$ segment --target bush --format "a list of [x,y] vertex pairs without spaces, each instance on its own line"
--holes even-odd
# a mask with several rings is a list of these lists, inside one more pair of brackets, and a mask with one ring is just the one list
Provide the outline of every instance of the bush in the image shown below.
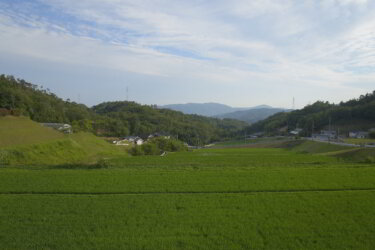
[[164,151],[173,152],[182,151],[186,151],[187,147],[181,141],[174,139],[167,139],[159,137],[160,138],[155,138],[149,141],[141,146],[136,146],[132,147],[129,151],[130,154],[134,156],[145,155],[159,155]]
[[2,116],[11,115],[11,111],[7,109],[3,108],[0,108],[0,116]]
[[135,145],[137,146],[132,147],[129,151],[130,154],[134,156],[137,156],[144,155],[144,150],[143,152],[142,147]]
[[174,152],[183,151],[187,150],[187,147],[181,141],[174,139],[167,139],[159,137],[160,138],[155,138],[150,141],[149,144],[156,144],[161,151],[165,151]]
[[372,139],[375,139],[375,131],[373,131],[369,133],[369,137]]
[[145,155],[159,155],[161,152],[160,148],[155,144],[153,143],[146,143],[141,146],[141,148],[143,151]]
[[10,162],[8,156],[8,152],[4,150],[0,150],[0,166],[3,165],[9,165]]
[[108,160],[104,159],[99,159],[95,165],[94,169],[95,168],[109,168],[110,166],[110,164]]

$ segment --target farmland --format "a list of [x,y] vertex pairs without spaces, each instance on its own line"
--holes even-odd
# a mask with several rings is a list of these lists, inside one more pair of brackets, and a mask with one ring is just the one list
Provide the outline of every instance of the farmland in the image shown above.
[[343,248],[370,249],[375,245],[373,236],[375,232],[375,166],[371,163],[358,163],[338,157],[326,156],[321,153],[305,153],[316,148],[309,143],[299,145],[292,149],[278,148],[239,148],[201,149],[190,152],[170,153],[165,157],[153,156],[132,157],[124,156],[113,158],[107,168],[88,169],[83,165],[64,167],[64,165],[10,166],[0,168],[0,240],[4,249],[27,249],[31,248],[58,249],[244,249],[252,248],[281,249],[333,249]]

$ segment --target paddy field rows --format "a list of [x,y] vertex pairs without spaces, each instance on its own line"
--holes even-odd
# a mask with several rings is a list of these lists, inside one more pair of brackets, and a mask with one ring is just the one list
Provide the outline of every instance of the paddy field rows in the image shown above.
[[315,154],[304,154],[285,149],[265,148],[227,148],[223,149],[204,149],[191,152],[171,153],[166,156],[125,157],[112,159],[108,168],[86,169],[79,166],[67,169],[62,166],[34,166],[0,167],[0,244],[3,249],[236,249],[340,249],[344,248],[363,249],[373,249],[375,244],[375,165],[343,161],[338,158]]

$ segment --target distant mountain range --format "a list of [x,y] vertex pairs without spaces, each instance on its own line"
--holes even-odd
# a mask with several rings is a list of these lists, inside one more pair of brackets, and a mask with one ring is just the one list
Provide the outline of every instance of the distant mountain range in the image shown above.
[[261,120],[265,119],[277,113],[281,112],[290,111],[285,109],[279,108],[271,108],[273,107],[267,108],[255,108],[257,107],[247,110],[242,110],[223,114],[215,116],[215,117],[223,119],[226,118],[234,119],[244,121],[248,123],[254,123]]
[[160,106],[160,108],[164,108],[182,112],[186,114],[194,114],[223,119],[226,118],[235,119],[247,122],[252,123],[262,120],[274,114],[279,112],[286,111],[286,109],[278,108],[274,108],[270,106],[266,105],[262,105],[251,107],[233,107],[226,105],[218,103],[189,103],[185,104],[172,104],[168,105]]

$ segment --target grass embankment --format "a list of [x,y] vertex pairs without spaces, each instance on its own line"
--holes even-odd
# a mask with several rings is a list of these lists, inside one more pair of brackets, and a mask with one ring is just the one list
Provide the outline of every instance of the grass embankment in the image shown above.
[[291,139],[287,137],[262,137],[260,138],[254,138],[238,140],[237,140],[218,142],[209,147],[212,148],[235,148],[254,147],[273,147],[287,141],[290,141]]
[[361,145],[370,144],[375,144],[375,139],[363,138],[365,139],[350,138],[346,138],[348,139],[344,139],[344,141],[345,143]]
[[0,117],[0,148],[13,146],[35,144],[56,140],[64,138],[64,134],[57,131],[51,128],[44,127],[40,124],[33,121],[26,117],[4,116],[6,117]]
[[[298,153],[307,154],[313,154],[329,156],[342,160],[349,162],[356,163],[375,163],[375,148],[364,148],[354,147],[339,145],[331,143],[313,141],[301,139],[293,139],[282,137],[276,138],[261,138],[246,140],[242,140],[219,143],[214,146],[214,148],[248,148],[252,147],[261,148],[282,148],[293,151]],[[367,141],[369,139],[363,139]],[[356,140],[361,140],[359,139],[353,139]]]
[[118,156],[125,153],[124,148],[119,148],[112,145],[98,137],[88,133],[82,133],[67,135],[53,129],[44,127],[39,124],[24,117],[14,117],[9,116],[0,118],[0,165],[39,165],[78,164],[91,164],[104,157]]
[[321,142],[309,141],[301,141],[303,140],[294,142],[295,143],[291,142],[290,149],[296,152],[303,153],[316,154],[334,157],[338,159],[343,160],[348,162],[359,163],[375,163],[375,148],[365,148],[351,147]]

